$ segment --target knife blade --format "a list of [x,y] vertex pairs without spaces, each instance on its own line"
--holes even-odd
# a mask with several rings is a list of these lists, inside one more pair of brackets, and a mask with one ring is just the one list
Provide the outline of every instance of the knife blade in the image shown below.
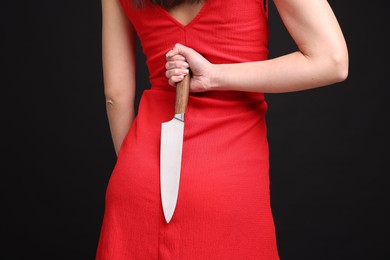
[[167,122],[162,123],[161,132],[160,157],[160,183],[162,206],[166,222],[169,223],[173,216],[176,207],[179,189],[181,167],[184,130],[184,116],[188,101],[190,82],[190,73],[184,77],[184,79],[176,85],[175,112],[173,119]]

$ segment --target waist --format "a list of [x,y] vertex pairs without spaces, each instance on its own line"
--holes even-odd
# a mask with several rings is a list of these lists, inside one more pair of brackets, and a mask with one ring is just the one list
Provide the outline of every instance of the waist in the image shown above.
[[[252,131],[256,132],[260,131],[264,131],[265,123],[265,114],[267,110],[267,104],[262,93],[254,93],[239,91],[209,91],[200,93],[190,93],[187,106],[185,118],[187,127],[191,125],[191,131],[187,133],[187,137],[194,136],[205,132],[214,131],[219,134],[232,131],[235,129],[240,129],[240,133]],[[151,131],[153,129],[160,134],[161,123],[170,121],[174,115],[175,99],[175,88],[169,85],[165,79],[159,79],[163,84],[156,83],[157,80],[153,80],[151,88],[144,91],[139,104],[138,115],[138,125],[140,129],[147,128]]]
[[[259,107],[266,110],[266,104],[263,93],[256,93],[241,91],[207,91],[205,92],[190,93],[189,99],[196,103],[200,103],[204,105],[209,103],[213,108],[220,106],[226,108],[232,106],[236,106],[240,107],[242,105],[248,106],[252,106],[252,108]],[[161,96],[161,91],[165,92],[166,95],[174,97],[176,92],[176,88],[170,85],[166,77],[161,76],[151,79],[150,78],[151,88],[147,91],[152,93],[156,90]],[[187,105],[191,105],[190,103]]]

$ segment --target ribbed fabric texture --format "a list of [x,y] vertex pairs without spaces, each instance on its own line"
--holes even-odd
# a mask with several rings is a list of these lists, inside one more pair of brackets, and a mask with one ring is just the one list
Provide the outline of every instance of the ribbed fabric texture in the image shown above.
[[268,57],[268,33],[267,16],[263,0],[207,0],[200,12],[188,25],[183,26],[161,7],[149,5],[141,9],[134,9],[129,0],[121,0],[122,6],[140,38],[150,75],[150,88],[144,91],[139,106],[138,113],[120,149],[117,162],[111,176],[106,195],[106,206],[96,260],[158,259],[167,260],[230,260],[244,259],[273,260],[278,259],[274,226],[270,204],[269,179],[269,163],[265,116],[267,107],[263,94],[234,91],[216,91],[190,94],[185,120],[182,166],[178,201],[175,213],[170,223],[166,224],[163,214],[160,195],[160,146],[161,124],[172,119],[174,110],[175,89],[169,85],[165,76],[165,54],[178,42],[197,50],[212,63],[231,63],[264,60]]

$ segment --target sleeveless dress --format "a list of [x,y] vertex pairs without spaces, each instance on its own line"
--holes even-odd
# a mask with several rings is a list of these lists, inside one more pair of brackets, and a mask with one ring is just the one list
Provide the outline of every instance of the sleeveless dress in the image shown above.
[[147,63],[151,87],[143,92],[137,114],[119,150],[118,157],[107,187],[104,217],[96,256],[97,260],[161,259],[182,260],[236,260],[240,259],[273,260],[279,259],[270,202],[269,177],[269,159],[265,117],[267,105],[263,94],[238,91],[213,91],[201,93],[190,93],[186,115],[180,184],[177,206],[171,222],[167,224],[164,219],[160,194],[160,144],[161,124],[172,119],[174,111],[175,88],[169,85],[165,73],[165,54],[178,42],[196,50],[212,63],[233,63],[264,60],[268,58],[268,17],[265,0],[207,0],[197,16],[188,24],[184,26],[176,20],[162,7],[148,4],[142,8],[134,8],[129,0],[121,0],[122,7],[138,34]]

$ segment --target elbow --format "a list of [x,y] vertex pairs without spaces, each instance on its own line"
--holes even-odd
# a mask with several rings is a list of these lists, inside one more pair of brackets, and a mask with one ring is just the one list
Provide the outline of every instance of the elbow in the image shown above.
[[120,93],[109,91],[105,90],[104,93],[105,98],[106,106],[111,106],[115,105],[118,101],[118,100],[120,97]]
[[346,47],[334,46],[329,46],[325,49],[319,50],[315,56],[306,55],[306,57],[309,57],[312,63],[317,65],[315,70],[322,79],[320,85],[325,86],[337,83],[344,81],[348,78],[349,70],[349,61],[348,52]]
[[132,101],[134,101],[134,94],[127,90],[121,90],[110,88],[106,88],[104,91],[104,93],[106,105],[107,106],[111,107],[112,106],[116,106],[123,103],[131,104]]
[[341,82],[347,79],[349,72],[349,63],[348,52],[346,47],[342,48],[333,48],[332,52],[327,54],[327,58],[324,59],[328,61],[327,62],[323,64],[326,64],[327,68],[325,71],[327,71],[327,77],[330,83],[332,84]]
[[346,80],[348,76],[349,72],[349,66],[348,53],[346,52],[342,52],[344,53],[338,54],[333,56],[332,61],[333,79],[335,84],[336,83],[341,82]]

